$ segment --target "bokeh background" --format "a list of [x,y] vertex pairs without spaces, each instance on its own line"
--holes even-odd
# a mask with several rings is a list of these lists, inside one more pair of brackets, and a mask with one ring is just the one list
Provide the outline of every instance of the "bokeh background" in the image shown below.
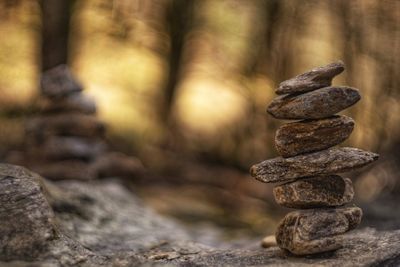
[[399,165],[400,161],[400,2],[395,0],[335,0],[331,1],[253,0],[98,0],[54,1],[48,12],[62,19],[47,22],[39,0],[1,0],[0,6],[0,158],[5,158],[7,152],[20,146],[24,139],[24,122],[37,112],[35,102],[39,94],[38,83],[46,56],[41,50],[44,23],[68,23],[69,32],[60,32],[59,40],[68,42],[67,62],[74,74],[84,85],[86,93],[94,97],[99,107],[98,115],[108,126],[107,138],[114,148],[139,158],[148,171],[140,179],[133,177],[128,186],[158,211],[199,226],[210,225],[227,228],[226,236],[272,233],[277,222],[288,210],[275,206],[270,187],[249,178],[248,169],[252,164],[277,155],[273,142],[275,131],[281,122],[266,115],[265,108],[274,96],[274,88],[282,81],[314,67],[338,60],[345,62],[346,71],[334,80],[334,84],[352,86],[360,89],[362,100],[343,113],[355,118],[356,126],[350,138],[343,144],[381,153],[381,159],[371,167],[349,174],[355,181],[358,203],[366,212],[365,224],[383,228],[400,228],[400,218],[394,218],[400,189]]

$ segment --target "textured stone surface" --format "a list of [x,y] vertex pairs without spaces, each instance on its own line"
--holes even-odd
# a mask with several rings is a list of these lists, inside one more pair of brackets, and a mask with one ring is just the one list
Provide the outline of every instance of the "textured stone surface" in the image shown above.
[[314,91],[298,95],[286,95],[280,96],[274,99],[267,108],[267,112],[277,119],[312,119],[325,118],[333,115],[351,106],[360,100],[360,95],[357,89],[344,86],[338,86],[336,87],[327,87]]
[[44,72],[41,78],[41,91],[43,95],[53,98],[58,98],[63,97],[69,95],[73,93],[82,91],[82,86],[76,81],[66,65],[60,65]]
[[[260,247],[259,240],[249,241],[238,246],[216,240],[210,242],[212,231],[203,231],[198,235],[186,226],[156,214],[131,193],[114,181],[95,181],[88,183],[77,181],[64,181],[53,184],[46,181],[43,185],[40,178],[23,168],[0,163],[0,174],[9,178],[0,178],[0,266],[119,266],[311,266],[398,266],[400,262],[400,231],[376,231],[372,229],[365,229],[353,231],[345,235],[342,249],[326,254],[303,257],[297,257],[284,252],[276,246],[266,249]],[[10,237],[17,242],[10,242]]]
[[319,151],[339,144],[348,138],[354,127],[354,121],[352,118],[345,116],[334,116],[329,118],[316,120],[306,120],[298,122],[288,123],[281,126],[277,131],[275,137],[275,145],[279,154],[284,157],[291,157],[300,154],[311,152]]
[[302,93],[315,90],[321,88],[325,87],[330,86],[333,78],[337,75],[341,73],[345,69],[343,61],[336,61],[338,62],[331,63],[327,65],[315,68],[309,71],[299,75],[291,79],[285,81],[281,83],[276,91],[277,94],[283,94]]
[[97,256],[77,242],[64,235],[60,230],[52,208],[49,202],[50,191],[46,190],[46,187],[41,177],[22,167],[6,164],[0,164],[0,261],[6,261],[5,266],[9,265],[8,261],[16,260],[21,261],[42,261],[45,259],[58,259],[57,263],[49,266],[75,266],[80,263],[87,262],[94,264],[100,264],[105,261],[103,256]]
[[43,140],[48,136],[61,135],[67,135],[85,137],[100,137],[104,135],[105,129],[105,125],[101,122],[94,116],[87,115],[83,114],[65,113],[58,114],[36,117],[29,120],[26,125],[26,133],[29,135],[33,135],[36,139]]
[[309,177],[295,181],[276,186],[273,191],[277,203],[283,206],[291,208],[314,208],[336,206],[340,206],[348,203],[354,198],[354,191],[351,180],[347,178],[343,178],[337,175],[328,175],[324,176]]
[[[181,245],[173,250],[181,257],[185,252],[191,255],[191,251],[208,248],[199,244],[195,246],[190,243],[188,234],[175,223],[156,214],[149,209],[143,207],[141,202],[116,182],[106,182],[99,184],[90,184],[69,182],[54,184],[43,181],[41,177],[22,167],[5,164],[0,164],[0,261],[36,261],[39,266],[47,262],[53,266],[136,266],[157,252],[157,247],[172,242],[177,246]],[[7,262],[6,266],[13,265]]]
[[[28,259],[33,259],[38,256],[42,249],[46,249],[46,244],[57,236],[55,225],[54,215],[45,197],[42,193],[41,182],[40,177],[24,168],[11,165],[0,164],[0,260],[9,260],[21,258]],[[39,249],[34,248],[37,246],[44,246]]]
[[[134,252],[128,253],[123,253],[105,260],[101,263],[93,264],[86,257],[82,256],[80,266],[141,266],[145,267],[156,266],[239,266],[300,267],[320,266],[329,267],[355,267],[368,266],[391,267],[398,266],[400,262],[400,241],[399,243],[400,230],[396,231],[376,231],[373,229],[368,228],[360,230],[355,230],[348,233],[344,236],[345,241],[343,248],[335,251],[303,257],[300,257],[285,253],[277,247],[266,249],[256,247],[248,248],[233,248],[227,249],[207,248],[201,247],[197,244],[184,242],[180,243],[165,242],[158,246],[150,248],[140,255]],[[22,261],[0,262],[0,267],[26,267],[41,266],[45,267],[72,266],[74,265],[61,265],[61,260],[49,258],[32,262]],[[145,257],[153,258],[151,260]]]
[[76,112],[86,114],[95,114],[97,110],[96,104],[93,98],[87,96],[82,94],[74,93],[61,98],[56,98],[48,99],[44,98],[39,102],[39,106],[42,112],[45,113],[70,112]]
[[340,148],[332,148],[317,152],[297,156],[289,158],[278,157],[273,159],[267,160],[252,166],[250,170],[251,175],[260,181],[268,183],[277,182],[284,182],[303,177],[325,174],[340,173],[349,171],[366,165],[378,159],[379,155],[375,153],[364,151],[358,148],[342,147]]
[[344,245],[343,234],[350,230],[355,228],[361,221],[362,213],[361,209],[357,207],[349,207],[351,208],[329,209],[324,209],[304,210],[292,212],[286,215],[279,225],[276,232],[276,237],[277,243],[280,248],[289,250],[293,254],[299,255],[314,254],[338,249]]

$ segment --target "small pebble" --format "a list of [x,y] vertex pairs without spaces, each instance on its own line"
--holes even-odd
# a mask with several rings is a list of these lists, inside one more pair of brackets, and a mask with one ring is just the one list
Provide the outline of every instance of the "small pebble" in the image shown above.
[[277,246],[277,244],[276,240],[275,235],[271,235],[267,236],[262,240],[261,245],[262,247],[267,248]]

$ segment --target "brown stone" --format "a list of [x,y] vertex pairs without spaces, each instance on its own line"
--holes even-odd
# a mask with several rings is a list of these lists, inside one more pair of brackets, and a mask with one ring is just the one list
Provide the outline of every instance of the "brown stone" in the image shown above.
[[56,136],[48,139],[42,144],[37,144],[30,146],[29,151],[29,155],[34,158],[49,160],[77,159],[82,159],[86,160],[91,159],[95,157],[105,151],[106,145],[102,141],[94,140],[78,137],[72,137]]
[[300,154],[323,150],[341,143],[349,137],[354,127],[354,121],[352,118],[345,116],[334,116],[329,118],[316,120],[306,120],[298,122],[288,123],[281,126],[277,131],[275,137],[275,145],[278,153],[284,157],[291,157]]
[[87,137],[96,137],[103,136],[105,129],[105,125],[101,122],[94,116],[87,115],[83,114],[65,113],[36,117],[29,120],[26,126],[26,131],[28,135],[33,135],[38,140],[44,140],[47,136],[62,135],[74,136]]
[[56,98],[62,97],[78,92],[82,91],[83,89],[79,82],[75,80],[72,74],[69,70],[68,66],[64,65],[60,65],[44,72],[41,78],[41,93],[47,97]]
[[342,147],[340,148],[332,148],[317,152],[295,156],[296,157],[286,158],[278,157],[273,159],[267,160],[252,166],[250,170],[251,175],[258,180],[267,183],[291,181],[298,178],[325,174],[340,173],[349,171],[366,165],[378,159],[379,155],[375,153],[364,151],[358,148]]
[[103,154],[96,158],[92,164],[92,168],[97,177],[101,178],[108,177],[134,178],[143,171],[143,166],[140,160],[134,157],[130,157],[121,153],[113,152]]
[[357,207],[349,207],[351,208],[329,209],[322,209],[304,210],[292,212],[286,215],[279,225],[276,232],[276,237],[277,243],[280,248],[285,249],[296,255],[303,255],[319,253],[338,249],[343,246],[343,234],[353,229],[360,223],[362,215],[362,210]]
[[336,87],[327,87],[314,91],[298,95],[285,95],[275,98],[267,108],[267,112],[277,119],[316,119],[329,117],[351,106],[361,99],[360,95],[357,89],[344,86]]
[[336,206],[340,206],[348,203],[354,198],[354,191],[351,180],[347,178],[343,178],[337,175],[329,175],[323,176],[310,177],[276,186],[273,191],[277,203],[288,208],[297,208],[301,209],[308,208],[315,208]]
[[325,87],[330,86],[333,78],[337,75],[341,73],[345,69],[343,61],[338,61],[324,66],[315,68],[309,71],[299,75],[291,79],[282,82],[276,90],[276,94],[283,94],[302,93],[315,90],[321,88]]
[[95,114],[97,110],[96,104],[93,98],[87,96],[83,94],[77,93],[73,93],[73,94],[65,96],[61,98],[42,98],[38,105],[43,113],[49,113],[70,112],[75,112],[87,114]]
[[38,173],[42,176],[48,179],[53,180],[91,180],[97,177],[94,172],[89,163],[83,161],[77,160],[61,160],[63,161],[51,162],[31,162],[29,166],[32,170]]

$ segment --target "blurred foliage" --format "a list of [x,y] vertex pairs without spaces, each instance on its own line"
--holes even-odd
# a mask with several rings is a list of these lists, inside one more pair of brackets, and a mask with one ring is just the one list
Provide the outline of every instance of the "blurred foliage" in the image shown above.
[[[193,13],[186,33],[170,110],[162,109],[168,77],[169,60],[171,48],[170,23],[167,13],[173,2],[182,5],[189,2],[174,0],[87,0],[76,2],[71,22],[69,63],[90,94],[96,98],[100,109],[100,115],[110,127],[110,138],[128,152],[138,153],[148,166],[156,168],[160,165],[160,157],[153,151],[171,150],[246,170],[254,162],[276,155],[273,145],[273,138],[278,122],[265,114],[265,107],[274,96],[273,90],[281,81],[316,66],[342,59],[347,66],[347,71],[335,80],[335,84],[345,84],[361,89],[362,101],[346,112],[357,121],[355,131],[346,143],[381,153],[397,141],[400,129],[399,78],[400,2],[388,0],[281,1],[207,0],[193,2]],[[40,33],[40,11],[38,2],[31,0],[2,1],[0,5],[0,33],[3,37],[0,46],[0,97],[1,123],[0,136],[2,151],[19,143],[23,135],[16,132],[23,128],[20,123],[32,112],[31,105],[37,92]],[[19,109],[23,112],[11,112]]]

